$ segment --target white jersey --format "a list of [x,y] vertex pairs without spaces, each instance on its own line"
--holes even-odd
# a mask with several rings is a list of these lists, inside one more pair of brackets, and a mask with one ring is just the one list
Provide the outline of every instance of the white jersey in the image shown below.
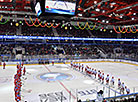
[[94,70],[94,74],[97,74],[97,71]]
[[94,72],[92,68],[91,71],[92,75]]
[[107,76],[106,78],[107,82],[109,80],[109,76]]
[[111,82],[114,83],[114,78],[113,79],[112,77]]
[[104,79],[104,75],[101,75],[102,81]]
[[80,63],[79,66],[80,67],[81,67]]
[[121,81],[119,79],[118,81],[118,85],[121,85]]
[[122,89],[125,89],[125,85],[123,84],[121,85]]
[[73,62],[71,62],[71,65],[73,65]]
[[129,93],[130,93],[130,89],[128,88],[126,88],[126,92]]

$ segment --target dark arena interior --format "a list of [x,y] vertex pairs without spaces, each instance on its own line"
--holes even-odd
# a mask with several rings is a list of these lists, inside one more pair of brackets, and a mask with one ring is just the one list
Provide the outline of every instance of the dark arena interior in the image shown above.
[[138,102],[138,0],[0,0],[0,102]]

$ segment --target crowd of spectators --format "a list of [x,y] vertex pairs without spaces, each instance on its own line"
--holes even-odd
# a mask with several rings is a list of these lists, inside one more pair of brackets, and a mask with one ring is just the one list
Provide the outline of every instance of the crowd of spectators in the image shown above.
[[78,29],[74,29],[76,28],[71,27],[71,30],[69,26],[68,29],[58,27],[57,29],[56,27],[57,32],[59,36],[68,37],[85,37],[86,38],[91,36],[91,35],[88,31],[84,29],[85,30]]
[[16,34],[16,27],[14,26],[10,26],[7,24],[3,25],[0,25],[0,35],[12,35]]
[[57,55],[61,53],[58,53],[59,49],[61,50],[62,48],[61,54],[68,56],[85,56],[90,58],[94,57],[99,58],[99,57],[106,58],[126,58],[135,58],[135,60],[138,56],[138,47],[136,46],[131,46],[120,44],[121,45],[109,44],[110,43],[102,44],[96,44],[96,43],[92,45],[80,45],[82,44],[77,45],[73,43],[71,44],[18,44],[20,45],[12,44],[0,44],[1,49],[0,51],[0,56],[7,55],[13,56],[17,54],[13,52],[13,49],[17,47],[18,46],[20,46],[25,49],[25,53],[23,53],[23,55],[28,56],[46,55]]
[[25,36],[52,36],[50,37],[54,36],[54,34],[52,30],[52,28],[41,28],[27,27],[22,27],[22,34]]

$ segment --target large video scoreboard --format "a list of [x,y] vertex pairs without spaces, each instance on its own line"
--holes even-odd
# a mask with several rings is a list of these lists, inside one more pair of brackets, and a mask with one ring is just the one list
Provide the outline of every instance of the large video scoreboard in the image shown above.
[[34,9],[36,14],[37,14],[38,17],[42,17],[42,15],[44,19],[44,17],[53,16],[60,16],[71,17],[75,15],[76,13],[77,0],[33,0],[34,8],[36,9]]

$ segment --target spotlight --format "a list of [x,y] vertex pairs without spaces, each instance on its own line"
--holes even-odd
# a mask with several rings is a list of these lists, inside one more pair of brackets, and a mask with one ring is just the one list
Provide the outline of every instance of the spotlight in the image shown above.
[[55,20],[52,20],[52,22],[55,22]]
[[101,11],[104,13],[105,13],[105,10]]
[[94,1],[94,4],[97,4],[97,1]]
[[133,15],[136,15],[136,13],[133,13]]
[[109,21],[106,21],[106,23],[109,23]]
[[106,20],[102,20],[103,24],[105,21]]

